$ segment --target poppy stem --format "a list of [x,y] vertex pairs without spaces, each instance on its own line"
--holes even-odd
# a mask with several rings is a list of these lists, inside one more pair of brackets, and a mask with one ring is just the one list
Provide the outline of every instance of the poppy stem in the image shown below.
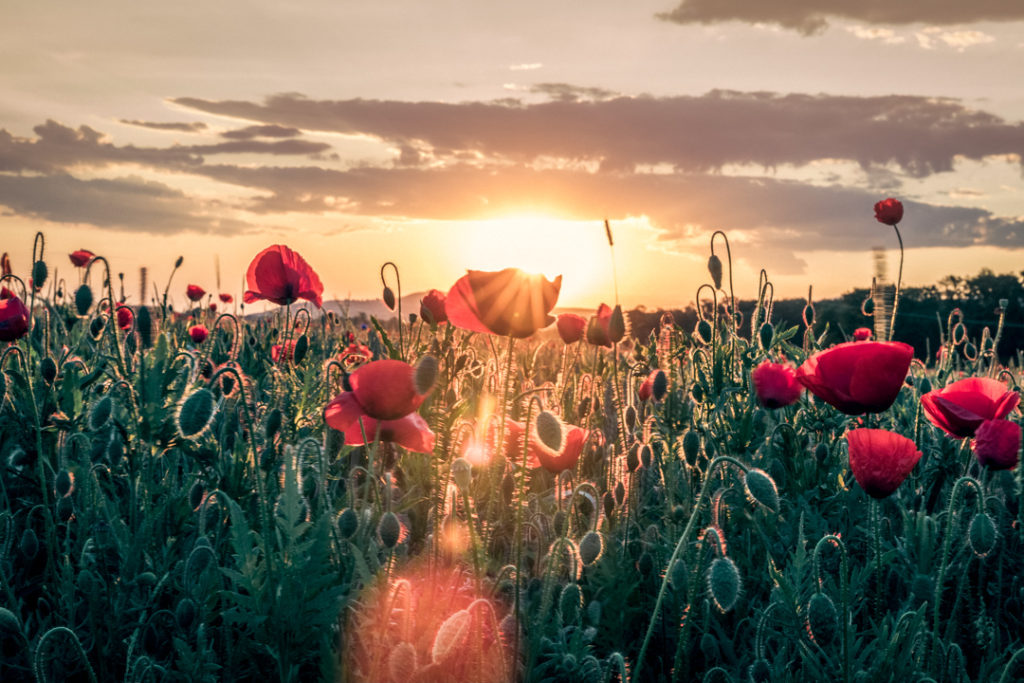
[[892,313],[889,329],[888,340],[891,341],[893,336],[901,285],[902,273],[904,258],[904,248],[900,232],[898,228],[898,224],[894,224],[893,227],[899,242],[900,256],[897,279],[894,294]]

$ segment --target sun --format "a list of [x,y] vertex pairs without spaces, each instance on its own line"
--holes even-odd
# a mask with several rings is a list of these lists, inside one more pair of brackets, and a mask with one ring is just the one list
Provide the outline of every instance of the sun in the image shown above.
[[467,222],[464,226],[465,233],[460,243],[464,246],[459,250],[466,269],[491,270],[515,267],[530,273],[540,273],[549,278],[563,275],[559,306],[590,305],[594,300],[613,298],[612,261],[603,225],[600,221],[574,221],[539,215],[520,214],[495,219]]

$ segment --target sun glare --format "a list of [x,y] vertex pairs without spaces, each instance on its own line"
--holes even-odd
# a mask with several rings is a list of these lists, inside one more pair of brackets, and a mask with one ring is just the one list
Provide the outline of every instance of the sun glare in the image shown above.
[[571,306],[597,298],[613,296],[611,258],[603,226],[599,221],[573,221],[534,215],[520,215],[468,223],[460,256],[466,269],[489,270],[516,267],[530,273],[541,273],[550,279],[562,274],[563,280],[558,306]]

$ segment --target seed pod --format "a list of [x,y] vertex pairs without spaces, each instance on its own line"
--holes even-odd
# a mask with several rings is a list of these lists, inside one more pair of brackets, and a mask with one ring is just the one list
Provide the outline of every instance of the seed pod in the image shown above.
[[811,597],[806,610],[806,622],[807,632],[811,640],[824,647],[833,641],[838,631],[839,625],[837,610],[831,598],[823,592],[817,592]]
[[414,679],[417,669],[417,655],[415,647],[409,642],[401,642],[390,651],[387,664],[390,683],[407,683]]
[[688,429],[684,434],[682,444],[684,454],[687,464],[692,467],[696,465],[697,459],[699,454],[701,443],[701,439],[699,434],[696,430]]
[[396,307],[396,299],[395,295],[393,291],[389,286],[385,286],[383,290],[383,300],[385,304],[389,310],[394,311]]
[[721,289],[722,285],[723,267],[721,260],[717,255],[713,254],[709,258],[707,266],[716,290],[717,289]]
[[89,413],[88,424],[90,430],[95,432],[103,428],[109,420],[113,409],[113,401],[108,393],[95,403]]
[[355,534],[358,529],[359,521],[358,513],[351,507],[347,507],[340,512],[337,519],[337,524],[340,536],[344,539],[350,538]]
[[652,385],[652,394],[651,394],[655,401],[660,401],[667,395],[668,383],[666,372],[659,370],[655,373]]
[[727,557],[718,557],[713,560],[708,570],[707,575],[708,594],[714,604],[719,611],[724,613],[732,609],[738,599],[742,583],[738,569],[733,561]]
[[60,497],[70,496],[74,489],[74,477],[68,470],[62,470],[57,473],[54,486],[56,495]]
[[45,262],[40,259],[33,264],[32,274],[33,286],[37,290],[43,287],[48,277],[48,268]]
[[562,590],[558,602],[558,611],[563,625],[576,624],[579,622],[583,605],[583,595],[579,586],[575,583],[569,583]]
[[212,423],[216,410],[216,400],[212,392],[205,388],[200,388],[188,396],[182,403],[177,416],[177,428],[180,435],[185,438],[191,439],[196,438],[206,431]]
[[378,537],[382,545],[388,549],[393,549],[401,539],[402,533],[402,525],[395,513],[386,511],[378,523],[377,532]]
[[460,610],[447,618],[441,625],[436,633],[431,653],[432,661],[436,664],[441,664],[446,662],[456,655],[462,652],[465,644],[469,637],[473,619],[469,611],[465,610]]
[[585,566],[590,566],[600,559],[603,553],[604,547],[604,540],[600,532],[591,530],[586,533],[581,540],[578,547],[580,559]]
[[40,373],[44,381],[48,385],[52,385],[56,377],[57,371],[57,367],[55,361],[50,357],[44,357],[40,364]]
[[430,392],[436,381],[439,371],[439,365],[435,356],[427,354],[421,357],[417,363],[414,372],[414,388],[419,395],[424,395]]
[[760,344],[763,350],[769,350],[774,339],[774,326],[769,322],[765,322],[760,327],[758,331],[758,336]]
[[83,284],[76,290],[75,297],[75,304],[76,310],[79,316],[86,316],[93,303],[93,294],[88,285]]
[[779,499],[776,484],[769,474],[763,470],[756,468],[752,468],[744,474],[744,486],[748,499],[774,512],[778,512],[779,506]]
[[987,513],[982,512],[975,515],[970,524],[968,532],[968,543],[973,553],[980,558],[986,558],[994,549],[998,539],[998,532],[992,519]]
[[563,432],[560,419],[549,411],[543,410],[537,417],[535,423],[537,434],[540,440],[545,446],[554,451],[561,452],[563,445]]
[[451,469],[452,478],[459,490],[463,492],[467,491],[472,483],[472,467],[469,461],[461,457],[456,459],[452,462]]

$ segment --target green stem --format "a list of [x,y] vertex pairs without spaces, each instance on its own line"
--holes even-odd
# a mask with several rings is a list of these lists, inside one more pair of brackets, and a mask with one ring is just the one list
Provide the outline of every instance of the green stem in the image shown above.
[[904,248],[901,236],[897,225],[893,225],[894,230],[898,239],[900,252],[900,257],[897,280],[894,295],[893,306],[888,338],[891,342],[893,336],[901,285],[902,273],[904,258]]

